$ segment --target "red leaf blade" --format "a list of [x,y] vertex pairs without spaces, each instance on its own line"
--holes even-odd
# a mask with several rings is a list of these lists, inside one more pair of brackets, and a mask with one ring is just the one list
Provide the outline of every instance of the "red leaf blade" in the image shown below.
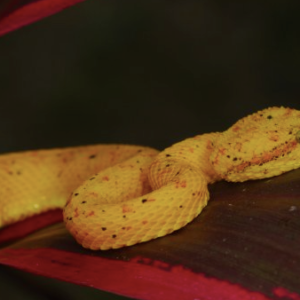
[[[16,267],[34,273],[100,289],[141,299],[155,299],[159,300],[172,299],[180,299],[184,300],[193,299],[224,299],[233,300],[237,299],[250,300],[254,299],[259,300],[267,300],[269,298],[260,293],[248,291],[240,286],[226,281],[213,278],[208,278],[203,274],[195,273],[181,266],[169,266],[158,261],[152,261],[149,264],[149,259],[137,258],[128,262],[120,260],[112,260],[100,257],[92,256],[52,249],[10,249],[2,250],[0,256],[0,262],[7,265]],[[84,276],[79,276],[79,274],[84,274]]]
[[17,4],[9,6],[3,13],[0,19],[0,36],[24,26],[56,13],[68,7],[84,1],[84,0],[37,0],[28,2],[27,0],[25,5],[22,1]]
[[52,210],[32,217],[16,223],[1,229],[0,238],[0,244],[4,243],[27,236],[29,234],[47,226],[54,223],[60,222],[63,220],[62,211],[59,209],[55,210]]

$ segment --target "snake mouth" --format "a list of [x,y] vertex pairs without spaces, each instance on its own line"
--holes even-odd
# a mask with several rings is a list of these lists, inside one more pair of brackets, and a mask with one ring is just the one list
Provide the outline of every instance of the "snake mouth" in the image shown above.
[[[243,181],[251,179],[258,179],[270,177],[279,175],[283,173],[291,170],[297,168],[300,163],[299,159],[296,159],[300,154],[295,155],[292,153],[296,153],[296,147],[298,146],[298,142],[294,139],[281,144],[268,151],[254,155],[250,161],[243,160],[242,158],[237,160],[239,163],[231,168],[225,173],[223,179],[231,181]],[[291,160],[291,154],[293,157]]]
[[[283,143],[278,146],[274,147],[271,151],[266,151],[257,155],[254,156],[251,161],[247,162],[245,162],[235,167],[236,171],[240,172],[245,170],[247,167],[256,166],[263,166],[263,165],[272,161],[279,160],[280,158],[284,158],[291,154],[293,150],[297,147],[298,142],[295,140],[292,141]],[[300,130],[299,133],[300,135]]]

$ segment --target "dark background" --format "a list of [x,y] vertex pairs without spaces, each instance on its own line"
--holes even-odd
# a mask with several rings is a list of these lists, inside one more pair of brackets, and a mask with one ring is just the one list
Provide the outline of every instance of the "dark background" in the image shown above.
[[67,10],[4,36],[0,40],[0,153],[30,149],[101,143],[128,143],[148,145],[161,149],[190,136],[207,132],[224,130],[241,117],[268,106],[281,105],[299,108],[300,80],[299,76],[300,62],[300,20],[297,2],[247,3],[215,1],[126,1],[117,0],[113,1],[86,1]]
[[[221,1],[126,1],[118,0],[110,1],[90,0],[41,21],[25,27],[0,38],[0,153],[32,149],[100,143],[126,143],[147,145],[161,149],[190,136],[207,132],[224,130],[241,117],[269,106],[288,106],[300,109],[299,95],[300,91],[300,22],[298,1],[247,2],[235,1],[228,3]],[[18,273],[9,273],[12,281],[23,277]],[[68,297],[65,287],[62,297]],[[3,274],[9,272],[4,268]]]

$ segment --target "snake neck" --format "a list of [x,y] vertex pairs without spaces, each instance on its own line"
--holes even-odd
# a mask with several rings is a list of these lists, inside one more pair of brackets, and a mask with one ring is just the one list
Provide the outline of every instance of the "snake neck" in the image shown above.
[[[214,141],[215,141],[221,133],[213,133],[209,134],[205,134],[196,136],[175,144],[161,152],[155,159],[151,165],[149,175],[150,184],[154,190],[164,185],[185,168],[191,168],[202,176],[206,183],[210,184],[221,179],[214,169],[210,157],[213,150]],[[163,174],[163,176],[156,176],[153,174]]]

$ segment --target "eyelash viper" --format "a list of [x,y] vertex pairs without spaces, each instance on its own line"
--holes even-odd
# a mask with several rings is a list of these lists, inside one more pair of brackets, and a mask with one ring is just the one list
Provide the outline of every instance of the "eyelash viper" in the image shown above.
[[127,246],[161,237],[181,228],[197,217],[206,205],[209,198],[208,185],[220,180],[236,182],[272,177],[300,167],[300,111],[282,107],[272,107],[242,118],[226,131],[200,135],[179,142],[161,152],[150,148],[126,145],[99,145],[47,150],[31,151],[0,155],[0,227],[5,226],[44,211],[55,208],[63,208],[64,221],[67,229],[83,247],[95,250],[103,250]]

